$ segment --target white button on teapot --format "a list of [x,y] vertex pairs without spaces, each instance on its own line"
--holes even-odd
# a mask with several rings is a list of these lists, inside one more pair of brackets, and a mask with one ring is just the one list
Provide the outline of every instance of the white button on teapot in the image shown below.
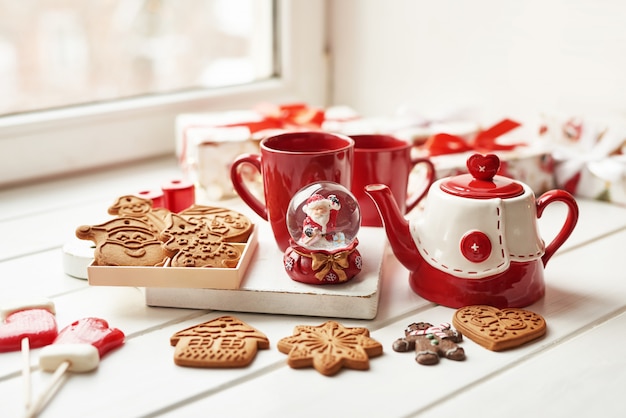
[[[366,185],[366,192],[374,201],[383,220],[385,230],[395,256],[410,272],[409,282],[413,291],[428,300],[451,308],[480,304],[492,305],[498,308],[527,306],[540,299],[545,294],[544,269],[546,263],[571,234],[578,220],[578,206],[572,195],[563,190],[550,190],[537,199],[528,185],[497,174],[501,162],[495,154],[474,154],[467,160],[468,174],[440,179],[432,184],[422,206],[412,214],[412,220],[408,221],[400,211],[388,187],[380,184]],[[561,201],[569,208],[563,225],[554,239],[546,246],[538,231],[537,221],[548,204]]]

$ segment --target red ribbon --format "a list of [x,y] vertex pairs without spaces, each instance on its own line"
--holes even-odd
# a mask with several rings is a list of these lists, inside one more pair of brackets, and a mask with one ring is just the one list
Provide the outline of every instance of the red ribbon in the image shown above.
[[300,129],[305,128],[316,129],[320,128],[325,119],[325,113],[323,109],[313,108],[302,103],[298,103],[277,105],[264,103],[257,106],[255,110],[262,116],[262,120],[250,122],[240,122],[229,124],[214,126],[218,128],[239,127],[248,127],[251,133],[255,133],[262,130],[271,129],[291,129],[296,128]]
[[323,109],[310,107],[303,103],[296,103],[279,105],[275,105],[267,103],[264,103],[257,106],[256,110],[265,117],[267,121],[271,121],[275,124],[277,128],[287,129],[292,128],[303,128],[320,129],[325,119],[325,112]]
[[[320,129],[325,119],[325,113],[323,109],[315,108],[310,107],[303,103],[296,103],[277,105],[267,103],[263,103],[254,108],[260,115],[262,119],[254,121],[243,121],[234,123],[217,125],[212,126],[216,128],[247,127],[251,134],[264,130],[275,129],[293,130],[296,129]],[[181,153],[179,160],[181,164],[185,162],[188,147],[187,130],[191,128],[196,128],[199,126],[189,126],[184,129],[182,140]]]
[[430,156],[458,153],[475,150],[475,151],[486,152],[497,150],[512,150],[523,143],[511,144],[499,144],[496,142],[497,138],[522,125],[510,119],[504,119],[491,127],[478,133],[474,138],[468,141],[459,136],[443,133],[438,133],[431,136],[426,142],[424,146],[429,152]]

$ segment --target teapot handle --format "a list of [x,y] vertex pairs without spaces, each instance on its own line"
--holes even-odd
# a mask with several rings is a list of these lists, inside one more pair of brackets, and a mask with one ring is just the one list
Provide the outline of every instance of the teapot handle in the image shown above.
[[570,236],[577,222],[579,214],[578,206],[573,196],[569,193],[563,190],[558,189],[546,192],[539,197],[536,202],[537,212],[537,217],[540,218],[545,208],[550,204],[556,202],[562,202],[566,204],[568,208],[567,216],[561,229],[554,239],[546,248],[542,260],[544,267],[552,256]]

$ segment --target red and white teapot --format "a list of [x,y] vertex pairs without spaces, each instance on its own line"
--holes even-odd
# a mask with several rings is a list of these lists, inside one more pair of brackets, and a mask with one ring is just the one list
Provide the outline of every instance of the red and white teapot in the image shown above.
[[[375,202],[382,218],[386,233],[396,258],[410,271],[410,286],[419,295],[435,303],[454,308],[477,304],[485,304],[497,307],[524,307],[540,299],[545,293],[544,268],[549,259],[571,234],[578,220],[578,206],[572,195],[562,190],[550,190],[536,199],[530,187],[523,183],[496,174],[501,163],[495,154],[486,155],[474,154],[467,161],[469,174],[440,179],[432,184],[425,200],[412,220],[408,221],[400,211],[388,187],[380,184],[366,186],[366,192]],[[537,218],[541,216],[546,206],[557,201],[566,203],[568,210],[563,226],[551,243],[546,246],[538,231]]]

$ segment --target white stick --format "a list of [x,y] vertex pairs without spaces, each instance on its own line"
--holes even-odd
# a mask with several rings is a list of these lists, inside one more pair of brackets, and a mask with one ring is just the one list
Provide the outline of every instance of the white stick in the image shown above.
[[27,411],[26,416],[28,418],[33,418],[44,408],[47,403],[61,386],[62,380],[66,375],[65,374],[70,366],[70,361],[65,361],[58,366],[45,389],[43,391],[37,398]]
[[30,346],[28,337],[21,340],[21,348],[23,364],[22,374],[23,378],[24,400],[26,409],[30,408],[31,396],[31,383],[30,360]]
[[53,344],[45,347],[41,350],[39,360],[40,368],[44,371],[50,371],[55,370],[48,384],[27,411],[26,418],[32,418],[39,414],[56,392],[61,386],[68,370],[74,372],[86,372],[91,371],[97,368],[99,363],[99,354],[97,348],[89,344]]

